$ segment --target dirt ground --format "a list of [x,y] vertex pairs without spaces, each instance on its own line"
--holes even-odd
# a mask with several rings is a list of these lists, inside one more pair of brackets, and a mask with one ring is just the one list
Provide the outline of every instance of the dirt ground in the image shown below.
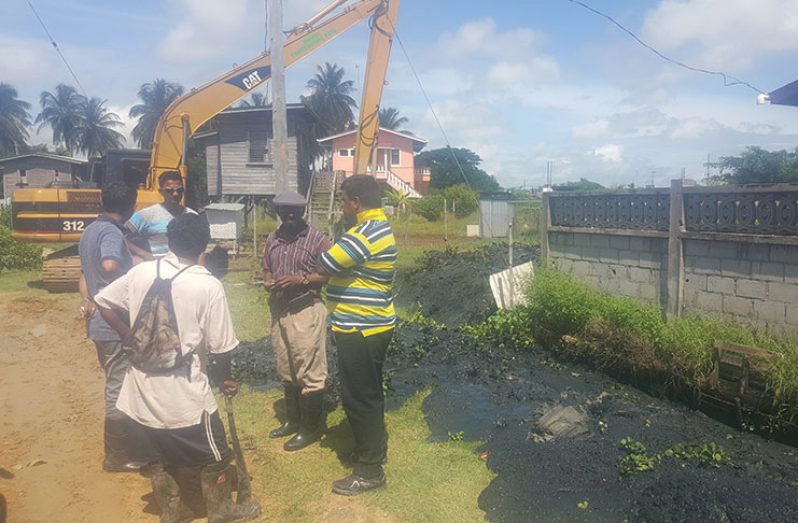
[[[0,411],[4,416],[0,431],[0,523],[4,522],[2,515],[2,497],[7,505],[7,522],[82,522],[93,523],[158,521],[157,509],[152,497],[149,479],[137,474],[109,474],[102,471],[103,374],[98,364],[92,343],[85,338],[81,322],[77,318],[77,294],[48,295],[34,288],[29,292],[0,292]],[[326,492],[312,509],[315,521],[361,523],[397,523],[397,517],[376,508],[365,506],[360,500],[340,497]],[[254,495],[265,507],[261,521],[271,521],[269,509],[278,503],[266,484],[253,482]],[[251,449],[247,456],[252,474],[261,475],[259,461]],[[281,459],[282,454],[275,453],[271,459]]]
[[77,314],[76,294],[35,297],[26,297],[21,295],[3,296],[0,307],[2,337],[0,355],[0,409],[5,417],[0,430],[0,491],[6,499],[9,522],[100,521],[157,521],[157,515],[143,511],[149,504],[141,497],[150,492],[149,480],[138,475],[107,474],[101,471],[102,452],[103,380],[92,344],[85,339]]

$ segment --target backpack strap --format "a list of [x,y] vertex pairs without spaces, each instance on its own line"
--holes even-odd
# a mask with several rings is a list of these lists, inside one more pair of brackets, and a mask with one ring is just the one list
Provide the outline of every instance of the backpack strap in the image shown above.
[[185,271],[190,268],[196,265],[189,265],[179,270],[170,280],[171,281],[173,281]]

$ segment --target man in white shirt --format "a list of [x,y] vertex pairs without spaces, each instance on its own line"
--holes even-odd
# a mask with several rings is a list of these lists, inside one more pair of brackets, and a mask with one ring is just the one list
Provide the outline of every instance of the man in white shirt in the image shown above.
[[250,520],[260,514],[260,505],[253,501],[241,504],[233,504],[228,473],[231,454],[207,373],[209,354],[214,356],[214,366],[223,394],[234,395],[238,390],[238,383],[232,380],[230,372],[230,352],[238,346],[222,283],[197,263],[211,236],[206,218],[193,214],[181,214],[170,223],[167,230],[169,253],[157,260],[141,263],[103,289],[94,299],[103,317],[126,341],[130,338],[130,325],[134,325],[145,297],[156,277],[171,279],[171,292],[181,351],[187,363],[171,371],[146,372],[133,365],[127,371],[116,407],[138,424],[145,435],[153,470],[152,481],[154,494],[162,512],[161,522],[184,521],[190,514],[180,498],[179,486],[168,470],[181,467],[201,467],[201,481],[210,523]]

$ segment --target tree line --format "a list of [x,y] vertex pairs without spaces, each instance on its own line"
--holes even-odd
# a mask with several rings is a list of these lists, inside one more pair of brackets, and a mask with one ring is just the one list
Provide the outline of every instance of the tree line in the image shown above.
[[[55,152],[69,156],[80,153],[90,157],[101,155],[110,149],[122,148],[126,138],[117,130],[124,125],[119,116],[108,108],[108,100],[82,94],[73,86],[59,83],[53,91],[43,91],[39,99],[40,111],[34,118],[31,114],[31,104],[19,98],[17,90],[9,84],[0,82],[0,157],[35,151],[46,150],[46,146],[33,146],[29,144],[31,129],[50,128]],[[316,118],[315,133],[319,139],[355,126],[354,109],[358,106],[352,95],[355,89],[353,81],[344,79],[345,70],[335,64],[325,63],[306,84],[312,93],[301,97],[301,101]],[[128,117],[138,120],[131,133],[133,141],[141,148],[150,148],[157,123],[169,104],[184,94],[185,89],[178,83],[159,78],[140,86],[138,93],[139,102],[129,110]],[[394,107],[380,109],[380,123],[382,127],[397,130],[408,121]],[[266,96],[255,91],[248,99],[241,102],[238,107],[267,106]]]

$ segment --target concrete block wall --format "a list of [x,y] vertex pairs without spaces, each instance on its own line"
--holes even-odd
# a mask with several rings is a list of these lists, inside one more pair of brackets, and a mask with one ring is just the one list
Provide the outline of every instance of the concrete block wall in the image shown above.
[[595,288],[609,293],[622,295],[643,300],[664,306],[665,284],[665,270],[667,263],[667,238],[647,238],[606,234],[559,232],[550,232],[549,237],[549,260],[558,270],[571,273]]
[[761,327],[775,334],[798,333],[798,246],[737,242],[684,239],[684,311],[689,312],[720,314],[732,320]]

